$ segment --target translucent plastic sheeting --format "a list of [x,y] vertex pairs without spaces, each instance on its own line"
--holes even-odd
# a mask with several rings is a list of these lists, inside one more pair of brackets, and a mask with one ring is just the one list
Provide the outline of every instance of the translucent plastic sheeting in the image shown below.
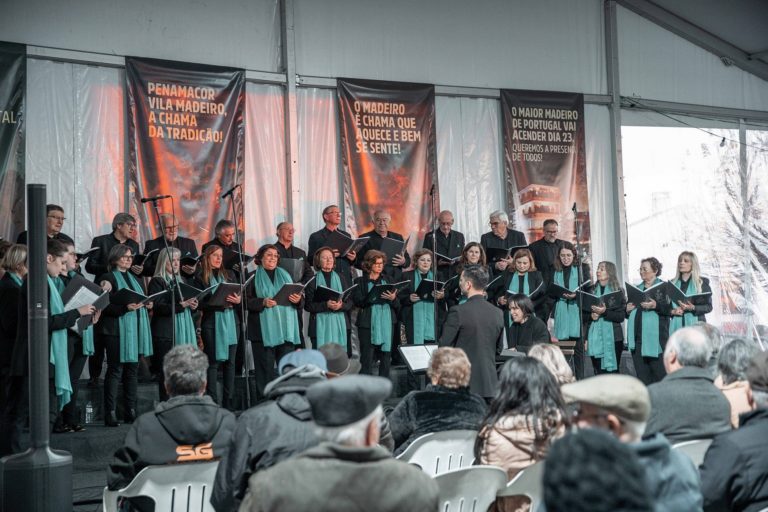
[[493,99],[446,97],[437,96],[436,100],[437,148],[440,209],[453,211],[455,219],[454,229],[465,234],[465,241],[479,241],[482,233],[489,231],[488,216],[492,211],[504,208],[500,131],[500,112],[498,100]]
[[640,281],[637,272],[641,258],[655,256],[664,264],[662,278],[674,279],[678,254],[687,249],[697,254],[703,276],[708,277],[712,285],[714,310],[706,319],[730,335],[753,336],[768,323],[768,303],[766,275],[768,249],[767,234],[761,218],[768,209],[768,193],[765,189],[767,133],[751,131],[747,143],[763,149],[740,146],[738,129],[711,128],[708,133],[689,127],[624,127],[622,128],[629,253],[629,277],[632,282]]
[[74,238],[78,251],[89,247],[93,237],[111,231],[111,218],[124,208],[124,117],[123,70],[33,59],[28,59],[27,105],[28,109],[26,164],[28,183],[43,183],[47,185],[47,201],[64,207],[66,220],[62,231]]
[[245,249],[252,253],[265,243],[273,243],[276,239],[276,225],[287,218],[287,178],[286,174],[283,88],[276,85],[246,83],[245,172],[244,179]]
[[336,97],[334,89],[301,88],[297,92],[299,179],[299,205],[294,210],[295,243],[306,250],[309,235],[323,227],[322,210],[327,206],[333,204],[340,206],[341,173],[338,156]]

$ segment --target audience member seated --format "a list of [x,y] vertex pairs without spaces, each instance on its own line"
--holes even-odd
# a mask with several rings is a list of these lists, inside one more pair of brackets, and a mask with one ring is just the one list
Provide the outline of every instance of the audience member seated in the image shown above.
[[712,354],[710,357],[707,367],[713,378],[716,378],[718,374],[718,365],[719,353],[725,345],[725,341],[723,336],[719,329],[713,325],[705,322],[698,322],[693,325],[698,327],[704,331],[712,348]]
[[425,434],[450,430],[477,430],[487,411],[486,403],[483,398],[470,392],[469,387],[471,365],[464,351],[458,348],[442,347],[433,353],[427,372],[430,382],[423,391],[412,391],[403,398],[389,416],[392,431],[397,448],[395,454],[400,454],[417,438]]
[[731,423],[734,428],[738,428],[740,415],[751,410],[748,398],[748,384],[746,378],[746,371],[752,359],[759,351],[757,345],[744,339],[734,339],[721,349],[718,359],[718,368],[719,374],[715,381],[715,386],[723,392],[731,407]]
[[555,439],[562,436],[568,419],[560,389],[554,377],[540,361],[526,356],[513,358],[506,362],[500,373],[500,389],[490,404],[488,414],[483,418],[475,445],[476,463],[498,466],[506,470],[510,480],[521,470],[545,458],[548,448]]
[[435,481],[416,467],[392,458],[389,452],[377,445],[379,440],[379,418],[382,412],[381,402],[390,395],[392,386],[390,380],[364,375],[351,375],[316,384],[308,389],[306,395],[311,407],[312,415],[319,436],[326,441],[300,455],[254,475],[249,480],[248,491],[240,510],[269,512],[304,511],[384,512],[433,511],[438,509],[438,489]]
[[664,350],[663,361],[667,375],[660,381],[648,387],[651,403],[651,412],[646,429],[646,436],[661,432],[673,443],[696,439],[711,438],[720,433],[731,429],[730,414],[730,404],[723,394],[713,385],[713,378],[707,367],[712,351],[712,345],[704,330],[697,326],[678,329],[670,337]]
[[571,368],[568,364],[562,351],[559,347],[553,344],[544,343],[540,343],[533,346],[528,352],[528,356],[541,361],[554,376],[560,386],[576,381]]
[[754,357],[747,370],[746,375],[749,386],[748,397],[752,410],[740,416],[740,427],[736,430],[718,435],[713,441],[700,468],[705,512],[723,511],[748,512],[764,510],[768,505],[768,423],[768,352],[762,352]]
[[[643,484],[643,469],[632,451],[607,433],[591,429],[587,429],[569,434],[555,442],[550,451],[543,473],[543,496],[544,506],[539,509],[548,512],[650,512],[654,510],[651,498]],[[692,510],[688,508],[679,508],[679,512]]]
[[[124,445],[117,452],[107,471],[108,486],[111,491],[126,487],[145,466],[187,462],[198,462],[218,459],[227,455],[229,441],[235,426],[235,416],[230,412],[221,408],[205,393],[208,362],[206,355],[193,345],[176,346],[166,354],[163,363],[166,390],[170,398],[156,407],[154,411],[143,414],[132,424],[127,434]],[[153,510],[153,504],[147,507],[146,499],[138,498],[134,505],[137,510]]]
[[[605,374],[562,386],[565,401],[576,406],[574,421],[579,428],[597,428],[609,431],[635,454],[644,470],[647,489],[654,503],[654,512],[701,511],[702,499],[698,475],[694,464],[684,453],[674,450],[663,434],[657,433],[644,438],[645,425],[651,411],[651,403],[648,391],[641,381],[631,376],[612,374]],[[617,461],[626,458],[616,455]]]
[[231,440],[229,454],[223,458],[217,471],[211,498],[211,503],[218,512],[237,510],[247,488],[251,474],[270,467],[321,442],[315,434],[311,416],[310,406],[305,395],[308,388],[312,385],[326,380],[326,360],[318,350],[299,350],[287,354],[281,358],[278,364],[279,377],[267,384],[265,388],[266,401],[243,412],[238,419]]
[[[337,343],[326,343],[318,349],[325,358],[327,366],[327,379],[349,375],[358,374],[361,369],[361,363],[359,359],[350,359],[345,348],[341,345]],[[379,445],[385,448],[390,452],[394,451],[395,444],[389,422],[385,413],[382,413],[380,420],[380,434]]]

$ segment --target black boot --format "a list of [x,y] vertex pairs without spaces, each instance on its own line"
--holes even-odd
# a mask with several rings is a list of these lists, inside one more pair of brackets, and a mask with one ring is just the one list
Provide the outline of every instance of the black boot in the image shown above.
[[115,411],[109,411],[105,413],[105,426],[110,427],[115,427],[119,426]]
[[128,408],[130,409],[125,409],[125,411],[123,415],[124,417],[124,423],[129,424],[133,423],[135,421],[136,417],[136,413],[135,409]]

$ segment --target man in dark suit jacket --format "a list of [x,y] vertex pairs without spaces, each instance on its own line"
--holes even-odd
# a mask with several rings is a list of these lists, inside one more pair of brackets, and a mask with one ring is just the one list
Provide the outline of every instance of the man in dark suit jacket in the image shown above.
[[[509,249],[515,247],[523,247],[527,246],[525,235],[521,232],[512,229],[508,229],[509,219],[506,212],[498,210],[490,214],[489,221],[491,231],[482,235],[480,243],[487,255],[489,249]],[[493,262],[488,255],[488,263],[492,278],[504,271],[508,265],[512,264],[512,253],[509,258],[503,259]]]
[[721,391],[714,386],[712,376],[706,368],[713,347],[702,328],[694,326],[677,330],[670,336],[665,348],[663,358],[667,375],[659,382],[648,386],[651,402],[651,414],[645,430],[646,436],[659,432],[665,435],[672,444],[690,440],[709,438],[731,429],[730,416],[730,404]]
[[[61,206],[54,204],[46,204],[46,226],[48,238],[57,239],[63,242],[68,242],[73,243],[72,238],[61,232],[65,218],[63,209]],[[19,244],[27,245],[27,231],[22,231],[17,238],[16,243]]]
[[[102,275],[108,271],[108,257],[112,248],[120,244],[124,244],[131,248],[133,255],[140,254],[139,244],[132,237],[136,228],[136,221],[134,217],[127,213],[119,213],[114,216],[112,223],[112,232],[108,234],[97,236],[92,241],[91,248],[97,248],[100,250],[88,258],[85,267],[86,271],[94,275],[94,279],[98,279]],[[136,275],[142,275],[143,266],[133,265],[130,270]]]
[[[452,212],[444,209],[438,216],[439,229],[428,232],[425,236],[422,244],[424,248],[450,258],[456,258],[460,256],[465,243],[465,239],[463,234],[457,231],[452,230],[454,219]],[[445,260],[437,258],[438,275],[438,279],[445,281],[452,276],[452,267],[451,263]]]
[[202,247],[202,253],[211,245],[222,247],[223,251],[223,266],[228,269],[233,269],[235,265],[239,266],[239,257],[237,253],[241,251],[240,245],[235,240],[235,226],[233,222],[224,219],[217,222],[215,229],[215,238],[205,243]]
[[[169,247],[179,249],[183,258],[188,256],[197,258],[198,254],[196,243],[191,239],[179,236],[179,224],[177,218],[171,214],[162,214],[161,216],[165,229],[164,235]],[[162,235],[145,243],[144,254],[149,254],[151,251],[158,250],[145,259],[143,265],[144,269],[143,276],[154,276],[157,259],[160,251],[165,249],[165,243]],[[192,277],[195,271],[195,266],[183,265],[181,271],[184,277]]]
[[[391,215],[385,210],[374,211],[374,230],[362,234],[360,237],[371,237],[364,247],[358,252],[356,262],[356,267],[361,268],[366,252],[370,250],[381,250],[385,238],[389,238],[394,240],[403,241],[404,239],[402,235],[388,230],[391,222]],[[389,261],[385,262],[384,273],[385,277],[392,282],[398,282],[402,280],[402,269],[407,268],[410,264],[410,258],[404,246],[402,254],[396,254]]]
[[469,358],[471,365],[470,391],[488,399],[495,396],[498,386],[495,359],[502,349],[503,316],[501,311],[485,300],[484,289],[488,282],[488,272],[482,267],[470,267],[463,270],[459,282],[460,290],[468,299],[465,303],[455,306],[450,310],[440,338],[440,346],[450,346],[463,349]]
[[[308,248],[307,257],[308,261],[312,262],[316,251],[320,248],[328,245],[328,240],[332,235],[334,231],[338,231],[339,233],[351,238],[349,233],[339,228],[341,221],[341,215],[340,208],[336,205],[329,205],[323,209],[322,216],[326,226],[322,229],[311,234],[308,241]],[[354,280],[352,268],[352,263],[356,260],[357,253],[353,251],[344,256],[339,256],[338,251],[334,251],[336,264],[335,271],[341,275],[345,275],[349,283]]]
[[[536,268],[541,273],[545,283],[551,283],[555,270],[554,263],[558,256],[564,240],[558,239],[559,225],[555,219],[546,219],[543,224],[544,236],[540,239],[530,244],[529,249],[533,255]],[[552,297],[548,297],[539,303],[536,313],[538,317],[545,320],[549,318],[551,309],[553,308],[555,301]],[[586,280],[589,276],[584,276],[582,280]]]
[[293,244],[295,231],[292,223],[285,221],[278,224],[276,233],[278,238],[274,245],[276,246],[281,259],[285,258],[299,260],[303,262],[303,267],[302,272],[297,282],[306,283],[314,274],[312,267],[312,262],[308,260],[306,252]]

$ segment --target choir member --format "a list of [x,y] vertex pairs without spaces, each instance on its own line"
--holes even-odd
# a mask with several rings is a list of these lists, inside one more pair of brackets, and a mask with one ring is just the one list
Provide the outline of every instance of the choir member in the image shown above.
[[[489,249],[507,249],[527,246],[525,235],[521,232],[508,228],[509,223],[509,219],[507,215],[504,211],[497,210],[490,214],[489,219],[489,223],[491,231],[482,235],[480,242],[487,255]],[[505,259],[500,260],[494,263],[489,261],[492,278],[504,271],[508,266],[512,264],[512,254],[510,257]]]
[[12,447],[13,430],[20,431],[20,429],[14,429],[11,419],[18,417],[18,409],[23,401],[27,400],[24,390],[23,378],[12,372],[12,355],[16,342],[19,314],[19,306],[22,283],[27,272],[27,249],[25,245],[15,244],[6,249],[6,253],[0,263],[5,273],[0,280],[0,436],[0,457],[12,453],[18,446]]
[[[107,356],[107,369],[104,388],[104,404],[105,426],[117,427],[116,403],[119,381],[122,375],[124,405],[123,420],[129,424],[136,418],[137,392],[137,372],[139,356],[152,356],[152,341],[148,311],[153,304],[130,303],[125,305],[110,303],[103,311],[96,329],[104,343]],[[108,271],[100,276],[97,281],[103,287],[111,289],[110,294],[114,295],[122,289],[127,288],[141,294],[146,294],[143,285],[131,271],[134,254],[130,246],[121,243],[113,246],[107,256]]]
[[306,311],[310,313],[308,333],[312,343],[312,347],[316,349],[328,343],[337,343],[346,347],[347,355],[351,358],[351,332],[350,313],[353,307],[352,298],[350,294],[346,300],[332,301],[334,300],[320,301],[315,300],[317,287],[325,287],[341,293],[353,285],[345,276],[335,271],[336,260],[332,249],[328,247],[322,247],[315,252],[313,265],[317,271],[315,279],[306,286],[305,290],[306,298],[304,307]]
[[685,251],[678,256],[677,269],[673,284],[679,288],[688,296],[710,292],[705,304],[695,305],[690,302],[672,303],[670,326],[669,331],[670,335],[679,328],[694,325],[697,321],[706,322],[705,315],[711,312],[713,308],[712,303],[711,288],[708,279],[701,276],[700,268],[697,256],[693,252]]
[[[477,242],[470,242],[464,246],[455,270],[455,276],[460,276],[463,269],[469,266],[475,266],[479,265],[488,270],[485,252],[481,244]],[[461,292],[459,285],[459,279],[457,277],[448,281],[446,285],[446,290],[447,304],[449,308],[455,305],[464,303],[467,299]]]
[[[136,222],[134,217],[127,213],[117,213],[112,220],[112,233],[98,236],[93,239],[91,247],[99,249],[86,260],[85,270],[97,278],[108,272],[108,257],[113,247],[120,245],[127,246],[133,255],[139,254],[139,245],[133,238],[136,228]],[[101,374],[105,348],[100,329],[96,329],[94,339],[94,353],[88,361],[90,378],[89,387],[97,387],[100,374]],[[132,265],[130,270],[136,275],[140,275],[144,271],[142,266]]]
[[[552,277],[555,271],[555,262],[558,258],[559,251],[565,241],[557,238],[559,231],[559,223],[554,219],[546,219],[543,224],[543,237],[540,239],[530,244],[529,248],[533,256],[536,267],[542,274],[544,281],[548,283],[552,282]],[[541,301],[537,309],[536,313],[539,318],[548,319],[555,302],[550,296]]]
[[598,306],[591,306],[585,348],[586,353],[591,359],[595,375],[606,373],[617,373],[620,368],[621,354],[623,349],[624,337],[622,326],[625,316],[626,301],[618,278],[615,264],[608,261],[603,261],[598,264],[596,271],[596,283],[592,293],[599,297],[618,291],[622,291],[622,298],[611,309],[605,304]]
[[307,259],[307,253],[300,248],[294,245],[294,238],[295,230],[292,223],[285,221],[278,224],[276,230],[277,240],[274,244],[278,251],[281,260],[287,258],[303,261],[303,272],[298,282],[306,283],[314,274],[312,268],[311,261]]
[[[391,217],[390,213],[384,210],[378,210],[373,214],[374,229],[359,236],[370,238],[366,244],[359,252],[356,264],[361,269],[364,257],[368,250],[381,250],[384,238],[388,238],[400,241],[404,241],[403,235],[389,230],[389,226],[391,222]],[[401,281],[403,269],[409,267],[411,260],[405,246],[400,254],[395,254],[390,261],[385,261],[384,274],[391,282],[397,282]]]
[[541,275],[536,269],[530,251],[526,249],[518,249],[512,257],[512,264],[506,268],[499,278],[488,287],[488,297],[504,309],[506,326],[509,340],[509,330],[512,324],[507,302],[507,294],[522,294],[529,297],[534,305],[544,294],[544,284]]
[[274,245],[268,244],[261,247],[255,257],[259,263],[252,283],[247,287],[248,337],[251,341],[258,391],[263,397],[265,385],[276,377],[275,362],[302,342],[299,332],[298,314],[303,308],[303,297],[300,292],[289,295],[290,306],[279,304],[273,299],[284,285],[293,283],[290,274],[278,266],[280,257],[278,250]]
[[166,249],[162,249],[159,253],[153,277],[148,286],[148,294],[152,295],[168,289],[170,293],[161,296],[153,302],[151,326],[153,345],[153,362],[154,372],[158,377],[159,398],[162,402],[168,399],[162,368],[163,358],[173,348],[174,328],[175,330],[175,345],[197,345],[197,338],[195,325],[191,313],[196,310],[198,305],[197,299],[193,297],[175,301],[175,315],[172,319],[171,300],[180,299],[174,279],[174,274],[184,283],[185,279],[179,275],[180,268],[181,250],[176,248],[170,248],[170,260]]
[[[46,234],[49,239],[55,239],[67,243],[74,243],[71,237],[61,232],[63,224],[66,219],[63,208],[61,206],[54,204],[46,204]],[[16,243],[19,244],[27,245],[27,231],[22,231],[17,238]]]
[[[318,249],[329,245],[328,240],[335,230],[351,239],[351,235],[347,232],[339,228],[341,221],[341,211],[337,205],[330,205],[325,207],[322,213],[322,217],[325,224],[323,228],[311,234],[308,243],[308,251],[307,256],[310,260],[314,261],[314,256]],[[352,251],[342,257],[337,250],[333,250],[336,259],[335,270],[338,273],[345,276],[351,282],[354,278],[352,270],[352,263],[356,261],[357,253]]]
[[[144,249],[144,255],[156,250],[158,251],[147,257],[143,264],[144,268],[143,273],[144,276],[154,276],[159,253],[165,250],[167,242],[168,248],[175,248],[179,250],[182,257],[189,257],[198,258],[198,252],[195,241],[189,238],[179,236],[179,223],[177,218],[172,214],[160,214],[164,228],[164,234],[146,242]],[[193,277],[195,270],[195,266],[187,265],[183,265],[180,269],[184,276],[188,278]]]
[[207,242],[201,247],[204,252],[209,246],[216,246],[222,248],[223,260],[222,269],[234,269],[234,274],[235,282],[238,282],[239,269],[239,257],[238,253],[242,251],[241,247],[235,240],[235,224],[231,221],[224,219],[217,222],[214,229],[215,234],[215,238]]
[[[72,329],[67,329],[67,344],[70,380],[72,390],[70,402],[64,406],[54,428],[54,432],[60,433],[67,432],[78,432],[86,430],[80,422],[80,415],[77,405],[77,398],[79,390],[79,378],[89,356],[93,355],[94,349],[94,329],[93,324],[97,322],[101,312],[97,310],[90,319],[86,328],[80,333]],[[80,275],[74,243],[66,243],[67,254],[65,260],[65,270],[60,277],[61,281],[57,285],[63,291],[73,278]]]
[[438,215],[439,229],[430,231],[426,233],[422,244],[423,248],[430,250],[436,253],[437,261],[437,272],[439,280],[445,281],[454,275],[452,264],[448,261],[437,256],[438,254],[449,258],[456,258],[460,256],[464,247],[465,243],[463,234],[452,229],[454,222],[454,218],[452,212],[445,210]]
[[[647,385],[660,381],[666,374],[662,356],[665,345],[669,335],[669,318],[671,307],[666,300],[655,301],[653,298],[639,304],[627,303],[626,307],[628,348],[632,354],[637,377]],[[641,260],[641,266],[639,270],[642,281],[637,287],[642,290],[649,288],[661,282],[658,277],[661,273],[662,265],[654,256]]]
[[[590,280],[590,270],[586,264],[581,264],[579,273],[579,261],[574,246],[568,242],[564,242],[561,246],[554,264],[555,269],[550,282],[572,291],[564,297],[554,296],[555,300],[553,313],[554,323],[554,337],[560,341],[576,341],[574,348],[574,357],[575,375],[577,379],[582,379],[584,375],[584,353],[582,339],[582,317],[579,306],[576,300],[576,291],[582,282]],[[583,291],[591,291],[590,287],[583,287]],[[541,318],[546,322],[547,318]]]
[[[434,280],[434,275],[432,271],[432,252],[427,249],[420,249],[413,255],[416,266],[412,271],[408,271],[403,274],[404,279],[411,283],[401,291],[401,314],[406,330],[407,339],[409,344],[437,343],[442,325],[445,319],[445,290],[439,290],[431,291],[428,299],[423,299],[415,293],[424,279]],[[437,328],[435,320],[435,301],[437,301]]]
[[[198,308],[201,312],[201,335],[204,352],[208,358],[209,366],[207,376],[207,393],[219,404],[231,409],[233,405],[235,370],[235,357],[240,325],[236,317],[234,308],[240,304],[242,298],[240,293],[232,293],[227,296],[223,306],[211,304],[211,299],[216,290],[214,290],[199,301]],[[224,250],[218,244],[210,243],[203,252],[193,284],[199,290],[225,283],[237,282],[233,273],[223,268]],[[218,379],[218,371],[220,364],[223,368],[223,397],[219,398],[217,389]]]
[[507,302],[509,314],[509,320],[507,332],[507,344],[508,348],[519,352],[527,353],[533,345],[540,343],[550,343],[550,335],[544,322],[535,316],[533,303],[527,295],[516,293],[510,296]]
[[389,377],[394,327],[397,321],[397,311],[399,307],[396,290],[382,293],[377,297],[370,293],[375,285],[391,283],[384,274],[386,255],[378,250],[370,250],[365,254],[362,265],[363,275],[355,280],[356,287],[353,292],[354,302],[359,309],[356,322],[360,346],[362,373],[371,375],[375,358],[380,360],[379,375],[383,377]]

